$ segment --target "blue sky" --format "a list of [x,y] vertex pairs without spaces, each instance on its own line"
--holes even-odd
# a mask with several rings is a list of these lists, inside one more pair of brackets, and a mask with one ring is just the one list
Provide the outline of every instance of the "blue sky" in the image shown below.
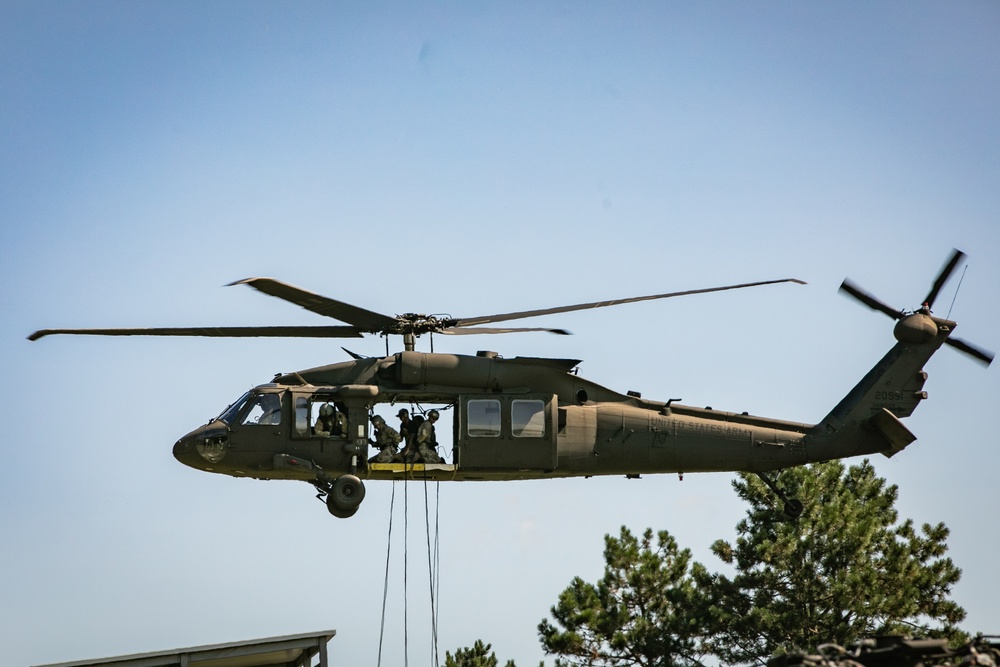
[[[995,3],[297,3],[9,2],[0,4],[0,366],[8,415],[0,487],[0,639],[11,664],[30,665],[335,628],[334,662],[376,661],[392,485],[371,483],[363,509],[350,522],[332,519],[305,485],[232,479],[188,470],[171,459],[170,445],[251,387],[284,372],[347,359],[337,341],[51,338],[29,344],[27,333],[53,327],[326,324],[314,314],[227,282],[268,275],[380,313],[439,312],[468,316],[792,276],[808,282],[526,321],[525,325],[566,327],[576,335],[435,339],[436,350],[579,358],[583,376],[618,390],[800,421],[818,421],[892,345],[890,321],[836,294],[845,275],[898,307],[916,308],[953,246],[969,253],[968,269],[951,313],[966,340],[999,349],[1000,220],[1000,10]],[[599,577],[603,536],[621,527],[666,529],[712,569],[711,542],[730,538],[744,511],[724,474],[441,486],[441,652],[485,639],[505,658],[528,666],[542,658],[534,628],[574,576]],[[927,365],[929,399],[907,423],[920,439],[896,458],[874,460],[878,473],[899,486],[901,516],[951,527],[950,555],[965,573],[953,596],[969,613],[967,630],[998,633],[994,480],[1000,446],[990,418],[1000,397],[998,374],[945,349]],[[422,486],[409,485],[409,656],[417,665],[428,656]],[[391,565],[386,659],[402,660],[402,562]],[[393,556],[401,556],[402,488],[396,488]],[[382,339],[345,342],[362,355],[385,352]],[[950,309],[957,278],[935,304],[939,315]]]

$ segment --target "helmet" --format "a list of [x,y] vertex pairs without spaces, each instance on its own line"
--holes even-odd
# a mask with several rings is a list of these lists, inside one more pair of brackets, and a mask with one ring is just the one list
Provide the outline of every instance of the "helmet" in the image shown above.
[[379,426],[384,425],[384,418],[379,415],[375,415],[371,417],[371,421],[374,425]]
[[439,413],[437,410],[431,409],[427,414],[428,419],[438,419],[439,417]]
[[320,416],[325,417],[329,417],[333,415],[335,411],[334,407],[328,403],[324,403],[320,408],[319,412]]

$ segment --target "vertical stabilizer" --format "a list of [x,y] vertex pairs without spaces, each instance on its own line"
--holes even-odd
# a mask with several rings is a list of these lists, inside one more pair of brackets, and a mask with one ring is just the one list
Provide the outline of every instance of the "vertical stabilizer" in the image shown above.
[[939,331],[930,341],[920,344],[897,343],[861,380],[816,427],[809,458],[813,460],[825,460],[847,456],[865,455],[880,452],[890,457],[917,439],[899,420],[909,416],[927,395],[923,388],[927,375],[922,366],[943,344],[951,330],[951,322],[938,320],[941,324]]

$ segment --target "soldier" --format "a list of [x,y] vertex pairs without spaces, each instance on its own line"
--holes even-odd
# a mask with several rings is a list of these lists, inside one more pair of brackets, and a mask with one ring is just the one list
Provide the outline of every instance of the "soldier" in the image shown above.
[[411,453],[416,451],[414,445],[417,429],[417,425],[410,418],[408,410],[404,408],[397,413],[397,417],[400,421],[400,427],[399,431],[403,448],[401,454],[402,460],[407,460]]
[[420,458],[425,463],[441,463],[442,459],[436,452],[437,445],[434,424],[439,418],[439,411],[431,409],[427,414],[427,418],[419,427],[416,435],[415,442]]
[[329,403],[324,403],[319,410],[319,417],[314,428],[314,435],[327,437],[332,436],[342,436],[345,434],[347,425],[345,415]]
[[375,433],[375,440],[369,440],[370,444],[376,447],[380,450],[376,455],[368,460],[372,463],[388,463],[398,460],[397,449],[401,440],[399,432],[387,425],[382,417],[374,414],[371,418]]

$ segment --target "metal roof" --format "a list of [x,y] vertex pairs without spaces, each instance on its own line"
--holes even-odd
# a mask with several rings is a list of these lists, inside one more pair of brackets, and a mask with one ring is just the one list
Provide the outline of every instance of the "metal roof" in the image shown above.
[[37,667],[311,667],[313,655],[319,655],[318,667],[328,667],[326,644],[336,635],[335,629],[321,632],[301,634],[178,649],[98,659],[49,664]]

